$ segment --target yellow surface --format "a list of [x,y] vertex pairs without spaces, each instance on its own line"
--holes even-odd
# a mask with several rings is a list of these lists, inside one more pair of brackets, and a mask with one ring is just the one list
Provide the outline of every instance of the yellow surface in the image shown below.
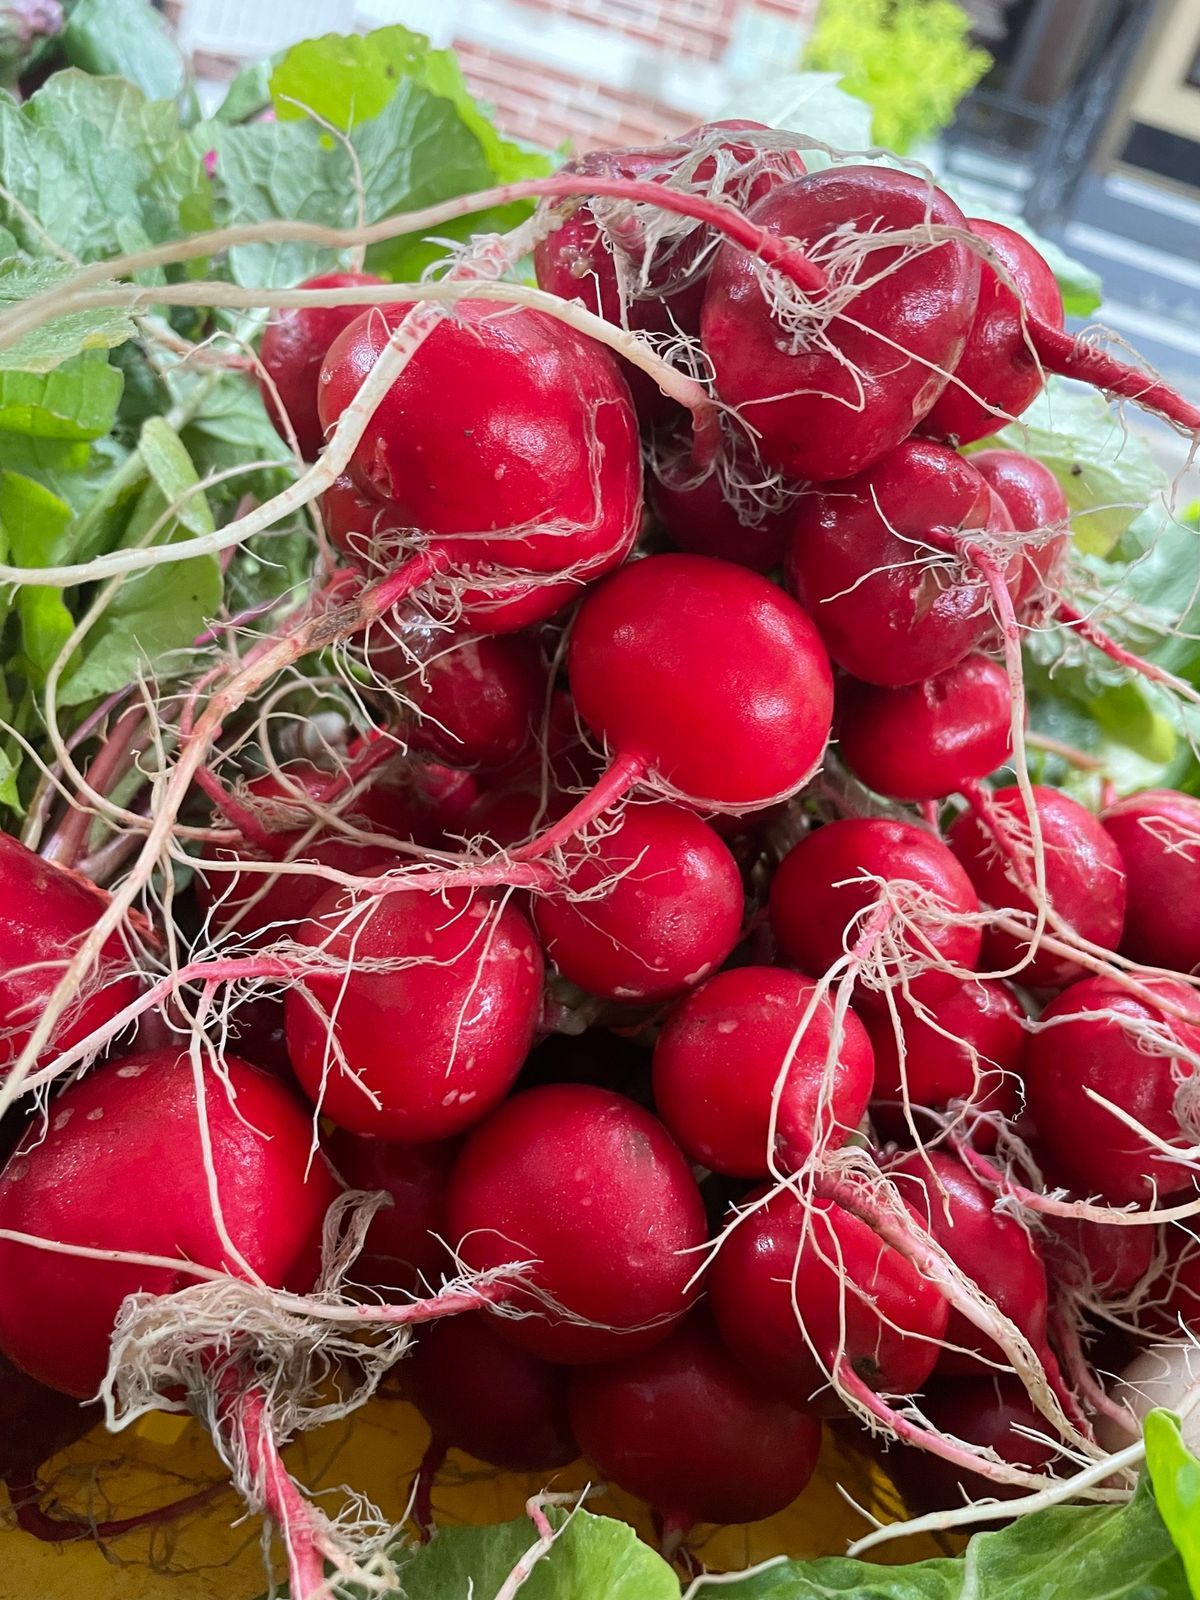
[[[243,1516],[235,1494],[225,1490],[202,1511],[153,1529],[127,1534],[101,1547],[90,1541],[48,1545],[8,1525],[0,1533],[0,1600],[255,1600],[266,1583],[259,1520]],[[136,1514],[223,1481],[224,1471],[201,1427],[188,1419],[156,1415],[115,1438],[99,1428],[42,1468],[43,1506],[50,1514],[67,1509],[99,1520]],[[866,1526],[838,1488],[888,1521],[902,1514],[899,1500],[880,1472],[827,1437],[819,1471],[803,1496],[785,1513],[761,1524],[703,1532],[691,1543],[698,1556],[712,1569],[738,1568],[783,1551],[796,1556],[840,1553]],[[429,1435],[418,1415],[405,1402],[379,1397],[349,1420],[319,1430],[285,1452],[292,1473],[332,1510],[342,1505],[341,1485],[366,1493],[394,1521],[404,1515],[413,1476]],[[503,1474],[453,1453],[438,1478],[433,1501],[440,1524],[504,1521],[521,1515],[526,1497],[546,1486],[543,1477]],[[626,1517],[650,1535],[646,1511],[625,1495],[612,1493],[588,1502],[590,1510]],[[553,1475],[553,1488],[577,1488],[587,1481],[586,1467],[579,1463]],[[911,1541],[884,1548],[911,1560],[942,1552],[927,1542]]]

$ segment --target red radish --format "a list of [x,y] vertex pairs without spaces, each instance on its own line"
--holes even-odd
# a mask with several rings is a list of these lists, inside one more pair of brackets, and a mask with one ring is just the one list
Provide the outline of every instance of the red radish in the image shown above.
[[[645,201],[636,205],[631,216],[599,225],[592,204],[577,199],[563,203],[564,220],[534,248],[534,265],[539,286],[566,299],[576,299],[607,320],[651,335],[697,334],[706,272],[717,236],[698,220],[677,216],[668,220]],[[650,181],[709,194],[746,209],[786,178],[804,173],[803,162],[794,151],[764,150],[732,140],[717,143],[712,153],[697,159],[698,147],[711,141],[718,130],[765,131],[764,124],[736,120],[702,125],[657,148],[591,150],[565,164],[562,172],[580,174],[584,193],[589,178],[600,177]],[[647,422],[662,420],[672,409],[647,375],[632,368],[629,381],[640,413]],[[720,161],[722,182],[713,189]]]
[[[277,431],[287,441],[287,429],[279,410],[281,404],[304,460],[315,460],[324,442],[324,432],[317,405],[319,372],[329,347],[344,329],[364,313],[359,305],[288,307],[274,313],[263,334],[259,356],[270,383],[260,379],[263,401]],[[382,284],[383,280],[372,274],[360,272],[335,272],[313,276],[296,286],[302,290],[338,289]]]
[[[1117,948],[1125,913],[1126,875],[1118,850],[1095,816],[1069,796],[1055,789],[1035,784],[1033,794],[1044,845],[1046,897],[1056,919],[1077,937],[1108,951]],[[985,799],[986,810],[1002,836],[998,838],[976,810],[959,817],[949,830],[949,844],[967,873],[982,903],[997,910],[1034,913],[1035,866],[1026,805],[1018,788],[1014,786],[994,790]],[[1061,986],[1080,974],[1076,963],[1039,945],[1031,961],[1020,969],[1019,981],[1034,986]],[[1023,937],[989,925],[982,944],[985,964],[1005,969],[1023,960],[1030,947],[1030,934]]]
[[353,561],[369,567],[372,562],[372,550],[387,543],[387,534],[398,527],[388,501],[365,491],[347,471],[340,475],[321,498],[321,513],[325,529],[334,546]]
[[1028,1050],[1026,1072],[1028,1102],[1052,1173],[1083,1195],[1098,1194],[1117,1205],[1186,1192],[1195,1184],[1191,1165],[1171,1160],[1114,1113],[1112,1105],[1144,1127],[1151,1136],[1183,1151],[1196,1145],[1200,1124],[1195,1112],[1194,1055],[1200,1052],[1200,1001],[1190,987],[1170,979],[1144,978],[1140,986],[1197,1020],[1181,1021],[1133,994],[1116,978],[1090,977],[1072,985],[1047,1007]]
[[349,1275],[356,1282],[375,1288],[415,1293],[424,1285],[434,1286],[440,1274],[449,1274],[452,1264],[445,1242],[445,1205],[449,1177],[460,1146],[453,1140],[413,1146],[352,1134],[338,1128],[322,1142],[331,1164],[350,1188],[367,1191],[383,1190],[392,1202],[378,1210],[370,1224],[364,1246]]
[[740,936],[744,898],[740,876],[730,849],[706,823],[682,807],[659,802],[626,806],[616,825],[572,863],[563,881],[565,892],[537,898],[532,917],[547,954],[565,977],[592,993],[609,999],[639,1001],[668,998],[699,982],[727,958]]
[[790,1054],[791,1058],[779,1097],[777,1135],[784,1167],[800,1166],[818,1143],[838,1146],[862,1122],[872,1082],[872,1053],[866,1030],[853,1011],[847,1011],[837,1052],[830,1061],[834,1007],[822,996],[802,1033],[798,1033],[816,989],[811,980],[782,970],[750,966],[719,973],[679,1003],[670,1014],[655,1046],[653,1074],[654,1097],[661,1118],[693,1162],[732,1177],[767,1177],[772,1100]]
[[494,1323],[475,1313],[446,1318],[421,1330],[413,1352],[402,1368],[407,1394],[429,1424],[436,1445],[456,1448],[489,1464],[513,1471],[544,1471],[567,1464],[579,1455],[568,1416],[567,1373],[498,1337]]
[[[940,1372],[920,1399],[921,1411],[935,1430],[983,1449],[994,1451],[1006,1463],[1036,1471],[1050,1467],[1059,1453],[1044,1436],[1048,1427],[1019,1378],[1011,1373],[989,1373],[965,1377],[941,1377]],[[896,1481],[911,1512],[955,1510],[967,1501],[988,1498],[1006,1500],[1029,1494],[1028,1488],[979,1475],[923,1450],[904,1447],[889,1449],[883,1464]]]
[[[980,266],[969,248],[953,239],[932,237],[932,229],[966,227],[966,218],[944,193],[916,175],[877,166],[839,166],[780,185],[752,208],[750,220],[828,262],[829,284],[794,304],[782,300],[778,280],[743,250],[722,246],[710,271],[701,320],[702,345],[715,371],[716,391],[756,432],[763,461],[798,481],[842,480],[869,467],[908,436],[933,405],[962,354],[977,299]],[[906,234],[902,245],[889,240],[894,231]]]
[[540,1012],[543,962],[530,926],[520,911],[483,891],[413,889],[357,901],[335,888],[318,901],[297,937],[329,971],[309,970],[285,995],[288,1050],[300,1084],[327,1117],[352,1132],[415,1143],[447,1138],[475,1124],[509,1091],[530,1046]]
[[674,447],[664,451],[656,458],[649,489],[652,507],[665,534],[676,549],[693,554],[718,558],[764,573],[782,565],[792,528],[789,509],[771,511],[744,494],[736,505],[727,496],[718,470],[699,475],[686,448]]
[[804,1491],[815,1469],[822,1437],[819,1422],[763,1387],[734,1360],[715,1335],[708,1318],[697,1312],[649,1352],[574,1371],[570,1380],[570,1418],[581,1448],[604,1478],[650,1504],[665,1517],[668,1526],[689,1525],[697,1521],[723,1524],[756,1521],[783,1510]]
[[[722,1243],[708,1274],[709,1300],[720,1334],[756,1379],[803,1407],[827,1384],[830,1372],[843,1361],[871,1390],[893,1396],[917,1391],[935,1367],[947,1321],[947,1304],[935,1286],[859,1219],[832,1201],[819,1198],[804,1202],[788,1189],[746,1213]],[[752,1205],[764,1191],[756,1191],[746,1202]]]
[[858,778],[876,793],[904,801],[937,800],[959,791],[965,782],[984,778],[1011,757],[1012,696],[1008,675],[1000,663],[973,654],[937,676],[903,687],[883,688],[850,680],[839,686],[837,736],[841,752]]
[[[110,896],[79,874],[46,861],[6,834],[0,834],[0,902],[5,907],[0,927],[0,1079],[20,1057],[73,952],[106,911]],[[116,933],[105,942],[92,980],[64,1013],[40,1060],[46,1062],[113,1018],[138,995],[140,984],[130,955]]]
[[[998,1197],[954,1157],[939,1151],[917,1150],[902,1157],[887,1169],[902,1196],[953,1261],[1021,1331],[1045,1365],[1057,1367],[1047,1345],[1048,1294],[1045,1265],[1038,1247],[1018,1221],[995,1210]],[[971,1374],[979,1371],[983,1361],[1005,1363],[1004,1354],[956,1309],[951,1309],[944,1337],[947,1348],[938,1357],[938,1371],[947,1374]]]
[[415,720],[408,729],[411,744],[453,767],[504,768],[529,746],[546,704],[547,676],[536,641],[524,636],[432,638],[427,659],[416,664],[404,646],[386,637],[369,644],[367,657],[371,670],[389,683],[414,706]]
[[586,1085],[551,1085],[521,1093],[499,1108],[467,1142],[452,1175],[448,1207],[449,1239],[470,1268],[478,1271],[527,1260],[530,1289],[510,1292],[507,1305],[522,1316],[499,1316],[495,1327],[508,1340],[541,1358],[575,1365],[637,1353],[660,1341],[689,1308],[697,1292],[688,1285],[703,1263],[698,1253],[708,1234],[702,1200],[685,1158],[654,1116],[615,1093]]
[[[985,1150],[995,1144],[995,1131],[986,1123],[974,1121],[976,1113],[1015,1117],[1020,1102],[1020,1085],[1027,1043],[1022,1010],[1011,990],[1000,982],[971,979],[923,1004],[920,1011],[900,993],[893,996],[898,1016],[882,1008],[866,1013],[865,1021],[874,1051],[875,1069],[872,1117],[878,1131],[885,1136],[905,1139],[908,1129],[903,1109],[906,1103],[919,1119],[921,1109],[940,1113],[953,1105],[967,1114],[971,1143]],[[900,1039],[906,1050],[902,1069],[900,1058]]]
[[[641,519],[641,465],[634,417],[627,387],[607,349],[540,313],[498,304],[465,301],[428,336],[375,411],[351,462],[351,474],[364,489],[389,501],[397,526],[417,532],[433,555],[479,582],[461,597],[468,614],[492,631],[512,631],[551,614],[571,598],[580,584],[621,564],[635,539]],[[339,419],[411,307],[402,304],[358,318],[331,347],[321,373],[320,410],[326,428]]]
[[656,556],[632,564],[587,594],[576,617],[568,652],[568,671],[578,713],[622,763],[626,786],[640,778],[703,809],[740,811],[760,807],[797,791],[818,768],[828,736],[832,712],[832,680],[827,657],[811,621],[795,602],[763,577],[726,562],[681,554]]
[[1056,372],[1133,400],[1193,433],[1200,428],[1200,412],[1151,375],[1113,359],[1095,346],[1065,333],[1062,299],[1052,270],[1031,242],[997,222],[971,218],[969,230],[988,246],[1009,282],[1004,282],[990,262],[983,265],[977,307],[965,346],[954,368],[953,378],[921,425],[925,433],[963,445],[983,437],[1011,418],[1019,417],[1042,390],[1046,372]]
[[1150,790],[1124,798],[1104,811],[1100,821],[1118,849],[1128,876],[1126,914],[1120,949],[1138,962],[1191,974],[1200,963],[1200,799],[1170,790]]
[[1024,543],[1022,573],[1014,599],[1022,612],[1037,600],[1052,608],[1058,593],[1070,548],[1070,513],[1067,499],[1057,478],[1047,467],[1032,457],[1013,450],[990,449],[973,452],[968,459],[1003,502],[1017,533],[1040,533],[1043,539]]
[[[771,926],[783,957],[815,977],[824,973],[862,941],[874,941],[863,959],[895,967],[895,955],[880,943],[882,913],[873,913],[889,893],[911,925],[894,933],[903,959],[945,963],[956,968],[973,969],[979,953],[981,936],[978,926],[952,919],[973,917],[980,909],[969,880],[947,847],[920,826],[880,819],[848,819],[830,823],[809,834],[786,855],[773,878],[769,901]],[[923,998],[951,991],[961,979],[931,964],[912,980],[911,991]],[[856,991],[861,1002],[880,1000],[869,988]]]
[[1045,1216],[1043,1220],[1049,1232],[1042,1245],[1043,1253],[1053,1272],[1054,1279],[1103,1302],[1122,1298],[1131,1293],[1142,1280],[1147,1278],[1154,1264],[1159,1238],[1159,1230],[1149,1226],[1111,1225],[1088,1219]]
[[813,618],[834,661],[857,679],[887,687],[916,683],[946,671],[985,643],[996,630],[988,584],[980,571],[947,551],[947,544],[993,546],[999,541],[1013,553],[1001,562],[1015,587],[1018,570],[1011,522],[1003,506],[971,464],[945,447],[913,438],[896,447],[859,475],[821,492],[803,496],[797,504],[786,568],[788,586]]
[[124,1297],[138,1291],[167,1295],[194,1281],[189,1264],[240,1273],[217,1231],[199,1123],[204,1115],[224,1226],[247,1265],[268,1284],[308,1288],[294,1279],[301,1266],[313,1265],[324,1213],[338,1189],[322,1157],[310,1164],[311,1114],[279,1081],[231,1056],[223,1062],[229,1088],[213,1077],[200,1107],[189,1057],[165,1049],[110,1062],[67,1088],[55,1101],[48,1128],[34,1129],[0,1174],[0,1229],[26,1233],[61,1245],[178,1258],[177,1270],[91,1259],[0,1238],[0,1351],[37,1380],[82,1399],[94,1394],[104,1374],[113,1323]]

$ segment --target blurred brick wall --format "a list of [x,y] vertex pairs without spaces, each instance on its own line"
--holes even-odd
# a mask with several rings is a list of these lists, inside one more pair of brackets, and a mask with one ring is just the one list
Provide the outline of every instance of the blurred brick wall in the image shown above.
[[473,91],[490,106],[503,131],[552,148],[567,142],[578,150],[610,143],[648,143],[716,114],[737,83],[794,68],[820,0],[252,0],[170,0],[184,46],[192,51],[203,76],[227,77],[241,61],[271,53],[305,35],[401,23],[429,34],[437,46],[454,45]]
[[[500,127],[516,136],[553,147],[566,142],[577,148],[654,142],[716,112],[740,67],[742,77],[793,67],[820,0],[572,0],[511,0],[502,8],[465,4],[453,40],[471,89],[493,108]],[[507,44],[501,32],[506,19],[514,36]],[[478,25],[490,13],[496,20],[491,27]]]

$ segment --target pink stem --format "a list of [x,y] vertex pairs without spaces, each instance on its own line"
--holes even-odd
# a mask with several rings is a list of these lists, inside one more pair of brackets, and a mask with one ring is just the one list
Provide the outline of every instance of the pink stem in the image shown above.
[[609,197],[638,202],[697,219],[783,273],[800,290],[810,295],[827,287],[827,274],[801,251],[794,240],[776,235],[753,223],[729,203],[676,190],[654,182],[601,177],[560,175],[556,177],[525,181],[508,186],[512,198],[572,198]]
[[939,806],[937,800],[927,800],[919,803],[919,811],[926,824],[936,835],[939,831]]
[[1031,344],[1043,368],[1088,383],[1111,394],[1130,399],[1143,408],[1154,412],[1190,434],[1200,433],[1200,409],[1188,403],[1173,389],[1154,377],[1115,359],[1095,346],[1027,314],[1025,326]]
[[836,1371],[838,1384],[901,1440],[937,1456],[955,1466],[994,1482],[1010,1485],[1015,1482],[1037,1489],[1043,1487],[1043,1481],[1033,1474],[1017,1467],[1005,1467],[981,1457],[953,1440],[920,1425],[898,1412],[866,1385],[844,1356],[839,1359]]
[[[135,739],[145,720],[145,708],[140,704],[128,708],[119,716],[89,765],[87,773],[88,786],[97,794],[105,795],[134,762],[139,752]],[[44,843],[40,852],[44,858],[64,866],[72,866],[84,850],[96,813],[84,802],[72,801],[67,814],[58,827]]]
[[648,761],[640,755],[627,754],[617,756],[593,788],[561,819],[532,840],[512,852],[513,860],[523,862],[542,857],[578,833],[618,801],[646,775]]
[[236,1421],[240,1438],[244,1441],[249,1472],[255,1482],[260,1485],[265,1512],[277,1526],[287,1555],[291,1600],[317,1600],[325,1591],[325,1564],[318,1537],[315,1513],[285,1469],[259,1391],[251,1390],[231,1400],[229,1412]]
[[1123,647],[1095,622],[1064,599],[1059,599],[1053,614],[1055,620],[1061,622],[1116,663],[1155,683],[1184,694],[1189,698],[1195,698],[1195,690],[1175,675]]

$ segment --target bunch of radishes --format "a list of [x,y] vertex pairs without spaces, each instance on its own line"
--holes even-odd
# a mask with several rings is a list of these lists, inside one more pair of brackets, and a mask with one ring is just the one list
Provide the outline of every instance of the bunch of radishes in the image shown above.
[[[282,433],[309,459],[355,430],[348,468],[322,496],[319,581],[278,633],[198,677],[182,713],[176,789],[190,811],[138,820],[194,868],[193,905],[143,925],[74,873],[0,839],[0,1015],[21,1140],[0,1177],[0,1352],[45,1384],[83,1399],[103,1387],[114,1419],[153,1403],[201,1410],[246,1491],[285,1532],[296,1600],[347,1559],[336,1528],[305,1503],[279,1463],[277,1439],[317,1416],[331,1375],[366,1393],[419,1333],[399,1375],[435,1434],[419,1505],[445,1446],[547,1473],[582,1450],[599,1473],[650,1501],[675,1540],[695,1521],[755,1520],[789,1504],[814,1470],[821,1417],[852,1414],[949,1469],[916,1474],[926,1492],[1005,1493],[1101,1452],[1095,1426],[1137,1432],[1096,1373],[1200,1320],[1200,1259],[1190,1248],[1200,1169],[1200,802],[1173,792],[1133,795],[1094,815],[1062,791],[1030,784],[1024,753],[1023,633],[1063,627],[1165,683],[1070,607],[1067,502],[1047,469],[1012,450],[961,451],[1028,407],[1050,369],[1090,380],[1195,432],[1200,415],[1161,384],[1068,337],[1052,273],[1031,245],[1002,226],[969,220],[925,175],[841,161],[808,176],[790,140],[751,124],[721,124],[656,150],[596,152],[546,183],[532,232],[540,293],[498,282],[481,245],[418,307],[360,272],[313,279],[262,340],[262,388]],[[238,721],[323,650],[352,682],[345,722],[288,760],[270,747],[270,716]],[[358,1329],[382,1338],[384,1357],[353,1376]],[[90,938],[87,980],[64,993],[63,965]],[[385,358],[398,369],[368,407],[362,386]],[[343,1187],[388,1197],[381,1211],[337,1197]]]

